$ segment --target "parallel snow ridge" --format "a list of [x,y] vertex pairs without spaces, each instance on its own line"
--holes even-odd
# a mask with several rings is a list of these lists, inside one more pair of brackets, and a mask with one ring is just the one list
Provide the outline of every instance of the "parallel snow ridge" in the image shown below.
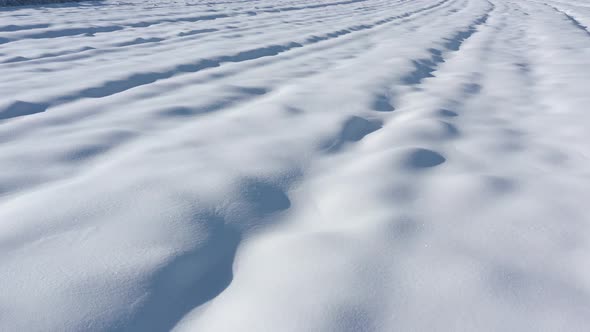
[[590,323],[590,271],[586,267],[590,251],[590,225],[584,197],[590,197],[589,142],[590,6],[582,0],[322,0],[124,1],[106,0],[0,9],[0,247],[0,331],[584,331]]
[[[37,5],[58,4],[72,2],[83,1],[81,0],[0,0],[0,7],[11,6],[30,6]],[[94,1],[92,0],[85,0],[88,1]],[[93,0],[96,1],[101,1],[99,0]]]

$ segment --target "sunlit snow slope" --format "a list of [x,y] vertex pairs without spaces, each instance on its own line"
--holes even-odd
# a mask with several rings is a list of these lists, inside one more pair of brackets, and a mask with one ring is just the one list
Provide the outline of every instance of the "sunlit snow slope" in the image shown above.
[[0,8],[0,331],[536,331],[587,331],[590,323],[590,2],[583,0],[322,0],[120,1],[109,0],[56,5]]

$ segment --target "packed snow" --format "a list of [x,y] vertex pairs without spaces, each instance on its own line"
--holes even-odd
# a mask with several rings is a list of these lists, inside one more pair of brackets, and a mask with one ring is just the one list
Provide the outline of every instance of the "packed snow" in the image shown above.
[[109,0],[0,8],[0,331],[586,331],[590,325],[590,87],[590,2],[583,0],[339,0]]

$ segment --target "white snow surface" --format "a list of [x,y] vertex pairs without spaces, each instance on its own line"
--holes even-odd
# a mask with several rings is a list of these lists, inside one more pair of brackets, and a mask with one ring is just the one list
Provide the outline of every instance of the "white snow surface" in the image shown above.
[[241,0],[216,1],[182,0],[110,1],[0,8],[0,331],[587,331],[590,325],[590,43],[590,3],[584,0]]

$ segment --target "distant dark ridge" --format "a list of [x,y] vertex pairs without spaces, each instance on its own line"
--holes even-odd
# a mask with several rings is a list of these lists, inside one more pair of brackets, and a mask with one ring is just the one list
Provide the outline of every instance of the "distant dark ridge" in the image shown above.
[[72,2],[79,2],[84,0],[0,0],[0,7],[17,6],[43,5],[50,4],[56,4]]

